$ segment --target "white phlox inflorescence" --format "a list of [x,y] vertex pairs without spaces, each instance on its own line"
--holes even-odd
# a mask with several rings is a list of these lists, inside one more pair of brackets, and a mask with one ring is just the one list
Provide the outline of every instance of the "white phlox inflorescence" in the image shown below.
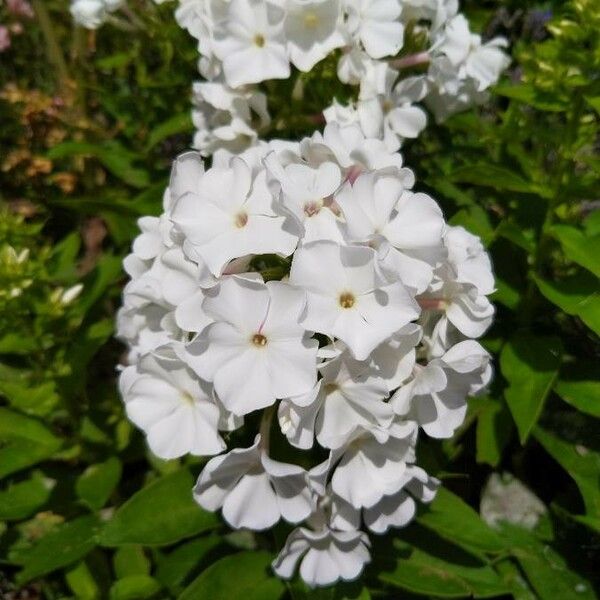
[[[416,514],[418,502],[431,502],[440,483],[417,465],[417,437],[450,438],[465,419],[468,396],[482,391],[491,379],[490,356],[476,340],[490,327],[494,310],[487,297],[495,290],[490,261],[478,238],[459,227],[448,226],[435,199],[415,189],[415,177],[383,138],[367,136],[359,123],[343,125],[334,122],[300,142],[262,141],[239,153],[223,148],[215,152],[210,169],[196,151],[184,154],[175,161],[160,217],[144,217],[125,266],[130,277],[118,317],[118,335],[128,346],[128,364],[120,374],[120,387],[129,419],[146,434],[151,452],[167,460],[188,454],[209,457],[192,494],[205,510],[220,511],[230,527],[264,531],[282,520],[294,526],[272,569],[284,579],[298,573],[310,587],[357,578],[370,560],[369,532],[376,534],[407,525]],[[329,2],[295,2],[294,14],[280,5],[232,0],[240,9],[236,27],[227,19],[215,39],[216,56],[240,52],[244,61],[251,61],[243,26],[253,14],[264,27],[265,46],[273,46],[272,71],[284,73],[297,48],[306,43],[300,26],[312,12],[316,15],[314,61],[347,37]],[[352,38],[364,51],[383,55],[397,51],[383,33],[400,23],[386,1],[344,4],[351,13]],[[221,65],[225,73],[236,74],[235,61]],[[240,38],[224,42],[228,30]],[[213,5],[227,14],[227,3]]]

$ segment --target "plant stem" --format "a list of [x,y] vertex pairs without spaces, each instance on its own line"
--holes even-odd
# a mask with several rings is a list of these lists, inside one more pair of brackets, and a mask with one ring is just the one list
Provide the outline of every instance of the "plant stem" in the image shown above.
[[392,68],[399,69],[409,68],[429,63],[431,59],[429,53],[425,51],[390,61],[389,64]]
[[68,95],[70,78],[66,62],[54,32],[54,26],[48,11],[43,0],[32,0],[32,4],[45,40],[48,57],[54,67],[58,86],[61,90],[65,98]]
[[261,421],[259,431],[260,437],[261,435],[260,445],[264,451],[268,453],[269,446],[270,440],[270,430],[272,421],[275,411],[275,406],[273,405],[264,410]]

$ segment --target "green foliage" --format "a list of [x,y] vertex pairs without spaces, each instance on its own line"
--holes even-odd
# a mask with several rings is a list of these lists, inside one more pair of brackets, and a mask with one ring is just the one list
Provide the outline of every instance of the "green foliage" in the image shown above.
[[[218,516],[204,512],[194,502],[190,492],[201,464],[195,458],[166,463],[150,457],[139,433],[126,421],[115,385],[115,370],[124,349],[112,338],[123,278],[121,262],[135,234],[137,217],[158,212],[172,159],[190,143],[189,87],[196,74],[194,41],[173,22],[172,6],[129,0],[139,19],[133,22],[121,20],[93,35],[73,28],[63,0],[45,2],[68,75],[53,69],[42,30],[34,19],[3,59],[0,80],[0,421],[0,596],[12,597],[18,587],[31,597],[48,599],[119,600],[135,599],[354,600],[413,598],[515,597],[519,600],[595,599],[600,549],[600,340],[600,160],[598,154],[600,107],[600,11],[596,0],[562,2],[467,1],[466,12],[490,34],[504,33],[513,43],[514,63],[510,75],[495,89],[490,105],[434,126],[402,150],[420,185],[441,201],[449,221],[479,234],[491,253],[497,277],[495,326],[483,341],[495,358],[496,376],[486,396],[471,399],[468,418],[456,439],[445,443],[423,440],[419,462],[444,482],[437,497],[408,528],[373,540],[373,561],[361,582],[312,591],[296,580],[286,585],[272,576],[269,565],[289,530],[284,524],[271,533],[230,533]],[[299,137],[315,129],[315,117],[334,94],[340,102],[357,91],[338,83],[333,56],[312,72],[266,85],[277,109],[268,135]],[[513,473],[541,498],[550,511],[533,530],[505,523],[494,528],[482,520],[477,509],[487,477],[494,471]],[[528,19],[553,11],[552,21],[535,31]],[[268,265],[279,277],[289,264]],[[418,38],[407,35],[407,41],[418,49]]]

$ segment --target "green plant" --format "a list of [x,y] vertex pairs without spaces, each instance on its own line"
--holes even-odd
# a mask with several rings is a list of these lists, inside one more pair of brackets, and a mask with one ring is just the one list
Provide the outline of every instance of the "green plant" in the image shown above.
[[[200,465],[197,459],[162,462],[153,457],[125,419],[115,385],[115,368],[123,348],[111,338],[122,278],[121,265],[140,215],[158,212],[172,157],[186,147],[192,127],[188,117],[189,83],[194,77],[195,50],[166,7],[152,8],[131,31],[103,30],[96,38],[72,31],[62,1],[46,3],[64,65],[51,70],[44,30],[36,24],[13,44],[11,65],[1,73],[2,148],[0,243],[0,593],[15,598],[19,587],[34,597],[99,599],[168,598],[344,599],[435,597],[595,598],[600,530],[600,448],[598,443],[600,330],[600,161],[598,157],[600,106],[600,12],[594,0],[574,0],[560,7],[547,25],[544,42],[532,41],[519,23],[507,23],[515,43],[512,77],[496,89],[493,109],[458,115],[405,148],[405,160],[443,203],[450,220],[479,234],[492,253],[497,277],[497,321],[484,343],[494,354],[497,374],[487,396],[471,400],[469,415],[457,438],[444,443],[423,441],[420,462],[443,480],[445,489],[410,527],[375,541],[373,564],[359,583],[318,591],[273,579],[268,569],[275,543],[280,546],[287,532],[283,526],[268,534],[230,533],[216,516],[203,512],[191,499],[190,490]],[[476,510],[486,480],[492,471],[511,471],[550,507],[533,530],[506,524],[497,529],[483,522]],[[501,2],[488,2],[473,11],[483,26]],[[301,121],[286,125],[295,136],[314,126]]]

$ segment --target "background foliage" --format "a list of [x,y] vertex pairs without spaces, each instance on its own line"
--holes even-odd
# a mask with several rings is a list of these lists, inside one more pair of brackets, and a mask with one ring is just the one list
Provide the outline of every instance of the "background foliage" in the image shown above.
[[[412,526],[375,540],[372,563],[361,583],[313,592],[296,583],[287,585],[272,577],[268,568],[275,544],[288,533],[285,526],[265,534],[233,533],[194,504],[189,493],[200,466],[198,459],[164,462],[150,456],[141,437],[126,421],[115,387],[115,368],[124,350],[112,337],[123,277],[120,264],[135,233],[137,216],[158,213],[172,158],[190,143],[189,87],[195,76],[196,48],[172,18],[172,6],[130,1],[132,12],[95,34],[73,29],[66,0],[35,1],[36,19],[23,18],[24,31],[0,58],[0,576],[0,598],[234,600],[322,599],[512,597],[519,599],[595,599],[600,559],[600,162],[600,4],[595,0],[548,3],[496,1],[466,3],[466,12],[486,35],[504,34],[511,40],[514,64],[487,107],[459,115],[443,125],[434,126],[403,150],[422,187],[439,199],[453,224],[461,224],[480,235],[492,254],[497,276],[497,321],[483,342],[495,355],[496,377],[487,397],[472,399],[466,424],[451,442],[422,441],[419,462],[444,481],[444,489]],[[492,529],[478,515],[478,504],[486,481],[492,472],[515,474],[550,508],[533,531],[507,523]],[[332,94],[325,64],[320,84],[314,74],[300,76],[304,96],[281,104],[288,113],[275,116],[273,136],[297,136],[311,132],[322,94]],[[287,98],[299,82],[272,84],[271,97]],[[0,4],[1,22],[14,20]]]

